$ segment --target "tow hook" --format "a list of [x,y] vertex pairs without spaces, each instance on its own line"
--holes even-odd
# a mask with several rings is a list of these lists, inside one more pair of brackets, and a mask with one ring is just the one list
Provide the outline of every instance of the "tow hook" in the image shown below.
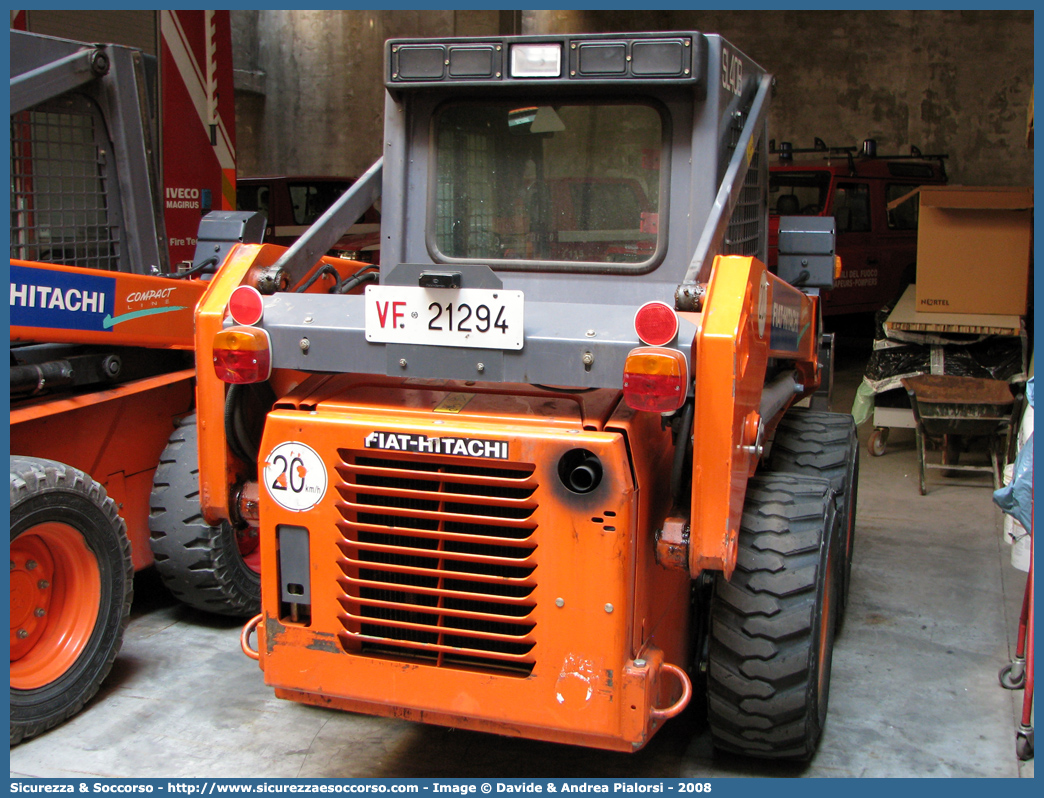
[[245,624],[241,633],[240,642],[243,653],[249,658],[255,661],[259,661],[259,651],[250,647],[249,639],[263,618],[263,614],[259,614]]
[[687,706],[693,694],[691,681],[683,669],[675,665],[665,662],[660,665],[661,670],[672,674],[678,679],[682,687],[682,695],[674,704],[662,709],[654,708],[650,710],[650,716],[655,719],[660,720],[670,719],[681,713]]

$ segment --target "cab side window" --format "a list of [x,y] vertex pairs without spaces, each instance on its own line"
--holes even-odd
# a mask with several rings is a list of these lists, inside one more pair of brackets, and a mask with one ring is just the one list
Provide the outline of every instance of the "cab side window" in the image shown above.
[[869,185],[865,183],[839,183],[836,188],[834,199],[833,212],[836,222],[837,233],[869,232],[871,228],[870,201]]
[[293,184],[289,186],[294,224],[298,226],[308,224],[308,219],[312,212],[312,199],[314,196],[314,187],[303,184]]
[[247,186],[237,189],[236,200],[237,198],[237,210],[244,211],[258,211],[264,213],[267,218],[269,207],[269,186]]
[[[894,230],[916,230],[918,225],[919,198],[916,196],[887,211],[888,228]],[[910,192],[913,188],[908,184],[887,184],[885,188],[885,195],[886,205]]]

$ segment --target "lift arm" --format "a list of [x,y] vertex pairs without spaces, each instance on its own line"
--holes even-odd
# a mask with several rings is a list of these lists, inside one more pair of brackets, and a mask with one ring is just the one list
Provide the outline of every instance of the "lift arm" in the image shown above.
[[[91,48],[85,48],[56,60],[18,74],[13,74],[10,80],[10,112],[14,114],[88,83],[109,72],[110,61],[104,45]],[[12,58],[12,73],[16,66]]]
[[266,274],[262,281],[263,285],[273,289],[297,284],[324,254],[328,252],[350,226],[356,222],[381,195],[383,167],[383,158],[380,158],[285,252]]
[[[819,339],[817,298],[803,293],[768,272],[764,264],[752,257],[720,256],[713,261],[700,331],[694,343],[694,379],[693,470],[690,518],[689,570],[694,578],[704,570],[722,570],[728,578],[735,567],[738,535],[747,482],[759,463],[764,443],[788,407],[818,387],[817,344]],[[768,373],[770,362],[787,365],[774,373]]]
[[744,176],[757,148],[762,145],[759,134],[763,132],[769,106],[768,100],[773,78],[766,73],[761,79],[733,153],[683,281],[676,291],[676,304],[679,310],[690,311],[698,309],[699,301],[697,290],[698,283],[706,281],[709,268],[708,259],[723,251],[723,243],[727,228],[744,186]]

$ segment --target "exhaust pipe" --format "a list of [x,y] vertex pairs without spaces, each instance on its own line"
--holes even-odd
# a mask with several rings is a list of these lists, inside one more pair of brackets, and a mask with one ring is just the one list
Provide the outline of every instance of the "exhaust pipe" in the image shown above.
[[603,475],[603,470],[599,458],[591,452],[585,449],[574,449],[564,454],[559,463],[559,473],[561,481],[571,491],[578,494],[586,494],[596,489],[600,483]]

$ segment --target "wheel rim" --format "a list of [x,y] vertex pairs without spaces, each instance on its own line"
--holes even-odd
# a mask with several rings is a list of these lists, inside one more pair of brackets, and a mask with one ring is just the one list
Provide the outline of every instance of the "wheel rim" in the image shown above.
[[872,456],[880,456],[884,454],[885,448],[885,442],[882,435],[876,430],[870,434],[868,450]]
[[52,683],[68,671],[87,646],[98,619],[101,594],[101,579],[97,558],[87,546],[81,533],[70,525],[57,522],[46,522],[29,528],[12,541],[10,546],[11,574],[10,682],[13,689],[30,690]]

